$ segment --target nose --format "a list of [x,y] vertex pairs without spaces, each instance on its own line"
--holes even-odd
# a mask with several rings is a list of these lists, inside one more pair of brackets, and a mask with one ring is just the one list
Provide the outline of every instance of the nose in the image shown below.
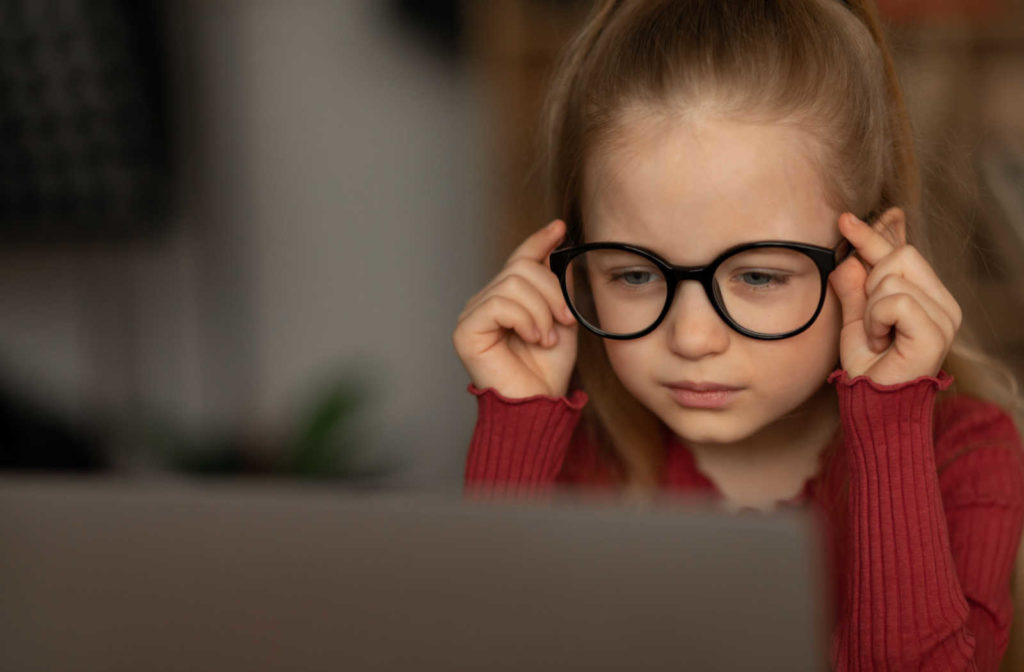
[[677,354],[688,359],[699,359],[723,352],[727,349],[730,341],[730,327],[719,317],[699,282],[685,281],[679,284],[670,310],[665,319],[667,323],[671,349]]

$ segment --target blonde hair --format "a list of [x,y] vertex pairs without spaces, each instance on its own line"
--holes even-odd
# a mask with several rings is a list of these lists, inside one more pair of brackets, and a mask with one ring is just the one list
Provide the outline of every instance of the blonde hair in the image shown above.
[[[816,160],[830,204],[842,211],[878,213],[897,205],[907,214],[907,238],[930,262],[939,225],[922,214],[921,182],[911,124],[874,0],[703,0],[605,0],[597,3],[580,31],[566,48],[554,73],[545,108],[545,158],[549,199],[568,225],[567,242],[583,242],[582,203],[583,170],[588,159],[618,140],[625,111],[636,108],[677,112],[699,105],[732,120],[794,124],[819,140]],[[643,493],[656,490],[662,463],[664,424],[626,390],[612,369],[600,338],[581,328],[574,380],[590,397],[583,419],[585,429],[621,468],[628,491]],[[966,320],[943,366],[956,380],[947,393],[988,398],[1015,414],[1019,408],[1016,383],[1007,369],[985,354]],[[960,278],[950,286],[967,286]]]

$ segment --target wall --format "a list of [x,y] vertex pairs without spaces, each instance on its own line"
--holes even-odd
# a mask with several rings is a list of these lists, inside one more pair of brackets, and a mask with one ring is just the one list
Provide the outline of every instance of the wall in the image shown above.
[[116,420],[119,462],[144,468],[153,463],[145,443],[154,421],[185,435],[239,431],[250,437],[278,436],[289,430],[322,381],[352,365],[370,367],[377,384],[360,426],[367,455],[402,463],[402,482],[457,484],[476,405],[464,388],[468,380],[452,349],[450,336],[463,303],[487,278],[478,250],[485,246],[481,192],[486,178],[477,100],[467,70],[439,58],[397,27],[376,0],[189,2],[172,3],[170,30],[177,120],[175,149],[181,181],[173,226],[161,237],[110,246],[0,249],[0,368],[27,393],[79,418]]

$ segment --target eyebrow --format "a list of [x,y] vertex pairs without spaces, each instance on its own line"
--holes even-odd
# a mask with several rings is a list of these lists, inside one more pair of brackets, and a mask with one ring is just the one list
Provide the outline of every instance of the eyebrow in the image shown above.
[[[741,241],[726,246],[714,254],[719,254],[730,248],[752,243],[767,242],[778,242],[795,243],[809,245],[813,245],[836,251],[846,252],[846,247],[850,246],[849,241],[841,236],[836,242],[829,245],[823,245],[816,243],[806,241],[781,238],[760,238]],[[584,244],[593,243],[608,243],[612,244],[625,245],[643,250],[661,258],[667,260],[667,255],[641,244],[627,241],[610,239],[603,239],[601,240],[591,240],[583,241]]]

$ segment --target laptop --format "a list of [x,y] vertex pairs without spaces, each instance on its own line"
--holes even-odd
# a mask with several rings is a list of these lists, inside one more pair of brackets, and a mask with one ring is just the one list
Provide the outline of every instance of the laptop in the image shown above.
[[372,490],[325,484],[7,475],[0,480],[0,667],[9,672],[44,670],[104,671],[421,670],[815,670],[824,669],[823,574],[816,525],[807,512],[731,515],[694,500],[667,500],[640,507],[575,495],[538,502],[465,500],[460,494]]

